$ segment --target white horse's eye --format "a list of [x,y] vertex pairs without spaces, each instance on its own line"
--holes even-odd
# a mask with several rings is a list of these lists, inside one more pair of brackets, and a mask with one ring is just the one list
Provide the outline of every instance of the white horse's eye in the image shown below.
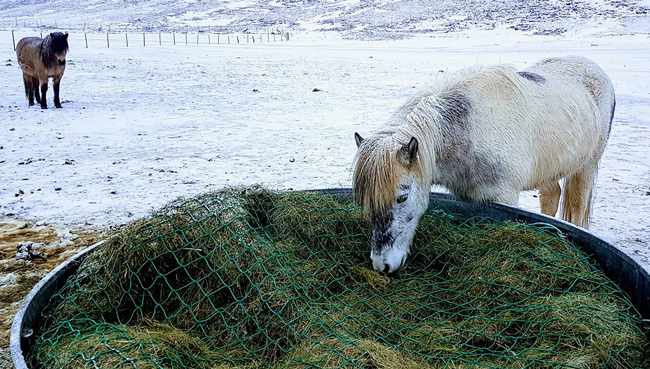
[[408,195],[406,194],[402,195],[401,195],[397,197],[396,201],[399,205],[400,204],[406,201],[408,197]]

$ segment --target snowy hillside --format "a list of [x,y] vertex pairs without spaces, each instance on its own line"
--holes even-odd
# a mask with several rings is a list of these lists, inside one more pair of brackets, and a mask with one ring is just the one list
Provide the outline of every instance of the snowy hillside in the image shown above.
[[337,31],[347,38],[364,39],[384,39],[409,37],[416,34],[445,33],[473,28],[488,29],[504,26],[540,35],[559,34],[586,27],[598,32],[621,34],[650,31],[647,18],[650,14],[650,1],[644,0],[498,0],[492,1],[470,0],[302,0],[125,0],[117,1],[95,0],[1,0],[0,5],[0,27],[28,26],[32,27],[99,30],[118,30],[126,27],[140,31],[168,31],[172,29],[197,29],[210,27],[212,31],[225,32],[235,29],[241,31],[267,27],[281,27],[296,31],[304,30]]

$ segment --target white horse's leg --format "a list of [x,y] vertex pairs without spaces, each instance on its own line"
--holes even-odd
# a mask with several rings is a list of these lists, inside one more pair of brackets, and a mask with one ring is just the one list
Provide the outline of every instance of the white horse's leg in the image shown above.
[[554,217],[558,211],[561,194],[561,188],[558,181],[554,181],[554,182],[544,187],[539,190],[539,199],[542,213],[550,216]]
[[562,219],[569,222],[584,228],[588,228],[590,215],[593,187],[597,167],[590,166],[566,179],[564,190],[563,209]]
[[518,206],[519,200],[519,191],[513,190],[511,191],[503,192],[499,195],[497,200],[495,201],[502,203],[516,207]]

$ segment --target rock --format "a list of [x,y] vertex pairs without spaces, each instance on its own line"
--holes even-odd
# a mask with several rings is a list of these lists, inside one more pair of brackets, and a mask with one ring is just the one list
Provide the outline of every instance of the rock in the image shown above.
[[17,249],[16,260],[30,260],[34,258],[46,258],[46,256],[37,250],[45,246],[43,243],[37,243],[30,241],[27,242],[19,242],[17,245]]
[[18,252],[15,258],[18,260],[30,260],[31,258],[30,254],[27,252]]

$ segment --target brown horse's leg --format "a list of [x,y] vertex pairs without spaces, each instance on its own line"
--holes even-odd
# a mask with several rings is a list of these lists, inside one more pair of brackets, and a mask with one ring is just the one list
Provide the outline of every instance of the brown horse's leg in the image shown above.
[[32,82],[32,77],[24,73],[23,77],[24,82],[26,97],[27,95],[29,107],[34,105],[34,86]]
[[46,92],[47,94],[48,85],[48,81],[46,78],[43,82],[43,80],[39,81],[40,82],[41,96],[41,101],[40,101],[42,110],[43,109],[47,109]]
[[54,103],[56,108],[62,108],[60,101],[59,94],[60,80],[62,79],[59,77],[55,77],[53,82],[54,82],[53,86],[54,92]]
[[40,104],[41,100],[40,98],[40,94],[38,86],[39,86],[39,82],[38,78],[34,77],[32,77],[32,88],[33,92],[35,95],[35,101]]
[[[29,93],[28,78],[24,73],[23,78],[25,91],[25,95],[28,97],[29,97]],[[31,80],[31,76],[29,80],[30,82]]]
[[539,199],[542,213],[550,216],[554,217],[558,211],[561,194],[561,188],[558,182],[556,181],[551,184],[545,187],[540,189],[539,194]]

